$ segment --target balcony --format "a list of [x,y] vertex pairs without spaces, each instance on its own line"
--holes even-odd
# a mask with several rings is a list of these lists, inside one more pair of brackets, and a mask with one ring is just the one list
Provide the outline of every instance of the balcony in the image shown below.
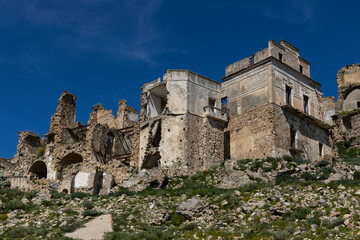
[[204,108],[205,116],[209,118],[213,119],[217,121],[223,122],[227,122],[228,120],[228,114],[227,110],[217,108],[213,106],[207,106],[205,107]]

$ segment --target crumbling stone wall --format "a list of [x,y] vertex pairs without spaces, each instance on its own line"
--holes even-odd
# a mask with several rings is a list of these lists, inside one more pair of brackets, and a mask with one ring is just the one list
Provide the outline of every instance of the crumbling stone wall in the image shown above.
[[[232,159],[256,158],[277,157],[281,157],[284,155],[293,155],[303,159],[309,159],[317,161],[331,155],[331,149],[328,130],[325,125],[321,124],[321,121],[310,118],[306,119],[305,115],[297,115],[284,109],[280,106],[275,104],[267,104],[242,114],[235,118],[230,119],[228,128],[225,130],[230,131],[230,154]],[[292,127],[297,131],[296,140],[296,147],[290,146],[290,128]],[[320,155],[318,151],[319,147],[319,142],[323,144],[323,153]],[[319,127],[312,121],[318,121]]]
[[129,178],[131,170],[128,166],[130,163],[132,142],[134,138],[133,130],[137,120],[137,114],[136,110],[126,105],[126,101],[122,100],[119,103],[118,118],[114,118],[111,111],[98,104],[93,107],[93,111],[90,115],[89,124],[85,126],[75,122],[76,108],[74,95],[65,91],[60,96],[55,114],[51,119],[50,130],[46,135],[47,139],[41,138],[36,134],[28,132],[19,132],[19,139],[18,152],[12,160],[15,167],[9,175],[21,177],[18,181],[14,181],[14,187],[31,188],[41,187],[45,185],[52,186],[61,191],[69,192],[80,191],[91,193],[107,193],[114,183],[121,183]]
[[277,156],[274,152],[275,138],[276,137],[274,128],[275,118],[274,104],[267,104],[239,115],[239,116],[230,118],[228,126],[226,130],[230,132],[230,153],[231,159],[260,158],[273,157]]
[[331,125],[335,124],[334,123],[332,117],[334,114],[335,116],[335,97],[322,97],[321,100],[321,110],[323,117],[323,121],[328,124]]

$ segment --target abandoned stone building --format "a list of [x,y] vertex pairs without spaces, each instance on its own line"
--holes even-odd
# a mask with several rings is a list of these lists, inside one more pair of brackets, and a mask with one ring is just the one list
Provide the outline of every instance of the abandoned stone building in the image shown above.
[[131,153],[135,148],[137,136],[134,126],[138,119],[137,111],[126,105],[126,100],[120,100],[116,119],[111,110],[107,110],[102,106],[98,104],[94,106],[87,125],[83,125],[75,120],[76,112],[75,95],[65,91],[61,94],[55,114],[51,119],[50,129],[44,138],[40,138],[37,134],[25,131],[19,133],[19,142],[16,155],[11,159],[12,167],[6,169],[10,177],[12,187],[18,187],[24,189],[33,189],[33,180],[46,179],[52,182],[53,186],[60,191],[67,192],[81,191],[95,193],[107,193],[116,182],[121,182],[129,178],[130,173],[125,166],[129,165],[132,157]]
[[222,99],[227,99],[229,110],[229,123],[225,133],[226,138],[230,143],[230,153],[228,157],[237,159],[248,158],[280,157],[284,155],[293,155],[298,157],[315,161],[322,159],[326,155],[331,156],[331,145],[329,137],[329,131],[330,125],[324,122],[324,114],[322,108],[322,93],[320,89],[320,84],[310,78],[310,63],[299,56],[297,48],[282,39],[280,44],[274,41],[269,41],[268,47],[247,58],[241,60],[226,67],[222,88]]
[[10,177],[12,186],[27,189],[34,188],[34,181],[38,184],[50,185],[59,191],[69,192],[80,191],[95,193],[108,193],[114,184],[120,184],[128,180],[135,169],[160,169],[168,175],[188,174],[198,170],[204,170],[214,165],[218,165],[226,159],[233,159],[277,157],[288,155],[303,159],[309,159],[314,162],[324,159],[330,160],[336,156],[336,142],[360,136],[360,65],[350,65],[341,69],[337,75],[338,91],[338,99],[335,104],[335,97],[323,97],[319,83],[310,78],[310,63],[301,57],[297,48],[283,40],[279,43],[270,40],[267,47],[251,56],[236,62],[226,67],[222,83],[216,81],[187,70],[168,70],[162,77],[142,86],[140,116],[134,108],[127,106],[125,100],[120,100],[116,116],[99,104],[94,106],[86,126],[75,121],[76,112],[75,95],[65,91],[61,94],[55,114],[51,119],[49,132],[42,138],[34,133],[24,131],[19,133],[19,142],[16,155],[8,161],[0,162],[6,173]]

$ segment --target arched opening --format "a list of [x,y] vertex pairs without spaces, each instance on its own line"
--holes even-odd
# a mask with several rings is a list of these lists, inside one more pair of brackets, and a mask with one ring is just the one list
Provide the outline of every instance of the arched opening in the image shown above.
[[60,171],[59,172],[58,178],[61,179],[62,179],[63,171],[67,166],[78,163],[83,162],[83,160],[82,156],[76,153],[69,153],[60,160],[59,167]]
[[74,164],[81,162],[83,162],[83,160],[82,156],[76,153],[69,153],[69,154],[62,158],[60,162],[60,165],[63,167],[65,167],[69,165]]
[[40,179],[47,178],[47,169],[46,164],[42,161],[36,161],[30,168],[29,170],[30,178],[35,178]]
[[352,110],[360,108],[360,86],[357,86],[347,91],[345,95],[344,93],[343,109],[341,110],[346,111],[352,111]]
[[63,189],[62,192],[67,194],[68,192],[68,190],[67,189]]

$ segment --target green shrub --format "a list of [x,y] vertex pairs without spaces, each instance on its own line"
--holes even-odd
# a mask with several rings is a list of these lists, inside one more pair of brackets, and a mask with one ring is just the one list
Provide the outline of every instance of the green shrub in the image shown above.
[[12,200],[10,201],[6,203],[5,202],[5,207],[3,207],[7,210],[25,209],[25,204],[19,200]]
[[326,166],[330,164],[330,162],[326,160],[322,160],[318,162],[315,166],[317,167],[321,167],[321,168]]
[[302,207],[296,207],[292,212],[288,212],[283,215],[283,219],[286,220],[293,220],[297,219],[300,220],[305,219],[307,215],[311,212],[309,209]]
[[257,172],[259,168],[262,168],[263,166],[263,162],[261,160],[257,160],[251,164],[250,170],[254,172]]
[[52,190],[50,191],[51,197],[51,199],[58,199],[62,198],[66,196],[66,193],[55,191],[57,190]]
[[41,147],[39,147],[37,151],[37,158],[39,158],[43,156],[44,156],[45,152],[45,148]]
[[43,200],[41,204],[42,205],[48,207],[53,205],[55,204],[51,201]]
[[114,197],[120,196],[124,194],[128,196],[132,196],[135,195],[135,192],[133,192],[129,190],[126,188],[119,186],[117,191],[109,194],[111,196],[116,196]]
[[91,216],[92,217],[98,216],[102,214],[102,213],[97,211],[93,209],[86,209],[83,213],[83,217]]
[[329,177],[331,173],[335,173],[336,172],[333,168],[332,166],[326,166],[328,167],[323,167],[317,170],[316,173],[318,175],[320,180],[324,180],[328,178]]
[[285,239],[291,234],[286,230],[281,230],[275,233],[275,238],[279,240]]
[[360,171],[355,171],[353,176],[354,178],[354,180],[360,180]]
[[181,214],[174,212],[173,212],[169,215],[169,219],[171,223],[172,224],[176,226],[178,226],[183,222],[186,220],[184,216]]
[[0,214],[0,222],[3,221],[7,220],[8,218],[7,214]]
[[317,179],[315,174],[313,174],[309,172],[306,172],[302,174],[301,177],[303,179],[307,181],[315,181]]
[[89,201],[84,201],[82,204],[85,209],[91,209],[95,207],[93,206],[95,206],[93,202]]
[[195,230],[197,228],[197,224],[195,223],[191,223],[184,225],[183,229],[189,231]]
[[0,196],[2,196],[6,199],[10,200],[15,198],[19,198],[24,195],[24,193],[18,189],[17,188],[11,189],[13,188],[5,188],[0,190]]
[[285,174],[281,175],[278,175],[275,180],[275,182],[277,185],[284,184],[289,184],[298,182],[299,180],[298,178],[294,177],[289,174]]
[[75,192],[71,194],[71,198],[73,199],[77,198],[81,199],[86,197],[89,196],[89,195],[83,192]]

